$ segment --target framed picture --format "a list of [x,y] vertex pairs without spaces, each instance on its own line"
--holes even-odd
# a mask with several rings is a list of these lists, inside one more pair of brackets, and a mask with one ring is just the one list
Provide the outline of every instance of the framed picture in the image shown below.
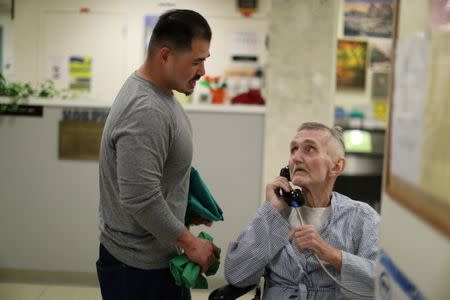
[[370,49],[370,66],[373,68],[378,70],[383,69],[389,69],[391,66],[391,49],[392,45],[391,41],[370,41],[369,47]]
[[366,73],[367,51],[367,42],[363,41],[339,40],[338,42],[336,72],[336,87],[339,89],[348,88],[365,89]]
[[344,36],[363,36],[378,37],[391,38],[393,25],[393,0],[345,0],[344,7]]
[[372,77],[372,81],[371,98],[373,99],[386,100],[388,96],[389,84],[389,73],[385,72],[380,73],[376,72],[378,73],[373,73]]

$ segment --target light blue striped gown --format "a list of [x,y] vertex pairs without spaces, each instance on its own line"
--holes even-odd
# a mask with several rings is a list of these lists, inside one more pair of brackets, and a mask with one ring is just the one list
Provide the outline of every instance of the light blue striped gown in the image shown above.
[[[359,299],[359,297],[337,287],[321,268],[310,251],[300,252],[297,247],[288,241],[288,235],[292,228],[286,217],[281,214],[266,201],[258,210],[255,217],[240,235],[236,241],[230,243],[224,265],[225,277],[230,284],[241,287],[256,284],[260,281],[260,277],[264,275],[265,283],[263,299],[269,300],[296,299]],[[330,244],[336,248],[342,250],[342,267],[340,273],[333,267],[324,263],[329,272],[346,286],[362,294],[374,295],[374,280],[376,260],[378,249],[378,233],[379,215],[368,204],[356,201],[333,191],[331,203],[331,211],[330,218],[319,229],[320,235]]]

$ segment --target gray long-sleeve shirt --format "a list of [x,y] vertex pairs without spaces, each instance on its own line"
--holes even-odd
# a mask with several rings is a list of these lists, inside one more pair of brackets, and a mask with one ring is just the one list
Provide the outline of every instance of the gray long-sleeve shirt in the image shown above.
[[112,255],[127,265],[143,269],[152,269],[168,267],[168,260],[180,254],[180,250],[170,242],[180,236],[185,227],[184,222],[188,195],[190,170],[193,150],[191,125],[182,107],[172,96],[165,93],[156,86],[133,73],[126,81],[119,92],[112,106],[104,128],[101,145],[99,167],[100,198],[99,215],[100,241]]
[[[276,300],[285,299],[358,299],[358,297],[344,290],[340,290],[321,268],[310,251],[301,252],[294,244],[288,241],[288,236],[292,228],[287,219],[267,202],[265,202],[249,225],[241,233],[236,241],[230,244],[224,266],[226,279],[232,284],[241,287],[256,284],[263,275],[265,279],[264,300],[272,299]],[[331,202],[331,214],[327,222],[319,228],[318,233],[329,243],[342,251],[342,266],[340,272],[328,264],[324,263],[327,270],[345,286],[362,294],[374,295],[374,282],[376,258],[378,249],[378,232],[379,216],[370,206],[365,203],[355,201],[334,191]]]

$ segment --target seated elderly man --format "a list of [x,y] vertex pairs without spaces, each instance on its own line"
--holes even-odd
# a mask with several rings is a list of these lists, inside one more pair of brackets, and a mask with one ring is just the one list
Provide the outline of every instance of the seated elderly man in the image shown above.
[[[377,253],[379,214],[366,203],[359,202],[333,191],[333,186],[336,179],[343,171],[345,166],[344,147],[341,132],[318,123],[303,123],[290,145],[289,171],[292,184],[301,188],[306,203],[298,209],[301,215],[297,216],[296,209],[290,207],[280,194],[280,189],[288,193],[293,188],[285,177],[279,177],[266,186],[266,201],[258,210],[254,218],[236,240],[230,244],[224,266],[226,279],[230,284],[241,287],[257,284],[263,275],[265,280],[263,299],[368,299],[364,295],[374,296],[374,278]],[[357,294],[352,293],[338,286],[319,265],[318,258],[329,272],[344,286]],[[299,219],[305,224],[300,224]]]

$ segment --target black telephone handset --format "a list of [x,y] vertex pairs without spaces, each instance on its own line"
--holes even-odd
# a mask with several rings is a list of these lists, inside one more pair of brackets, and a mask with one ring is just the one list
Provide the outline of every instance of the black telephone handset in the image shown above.
[[[294,188],[293,190],[289,192],[284,192],[286,191],[280,189],[280,194],[290,207],[299,207],[304,205],[305,201],[304,197],[301,190],[298,188]],[[284,167],[280,170],[280,176],[284,177],[289,181],[291,181],[290,176],[289,167],[288,166]]]

